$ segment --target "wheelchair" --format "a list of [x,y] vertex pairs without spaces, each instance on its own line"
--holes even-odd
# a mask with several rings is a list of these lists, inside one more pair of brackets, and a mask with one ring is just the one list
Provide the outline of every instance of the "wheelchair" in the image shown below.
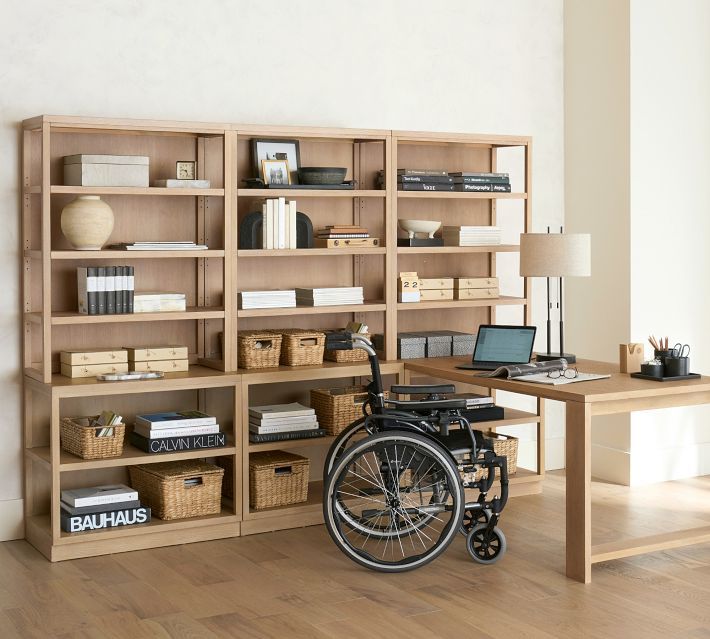
[[[323,513],[327,530],[338,548],[357,564],[381,572],[402,572],[423,566],[440,556],[459,533],[465,535],[467,550],[473,560],[482,564],[494,564],[506,552],[506,538],[497,525],[508,498],[507,458],[495,455],[492,442],[470,426],[466,398],[456,397],[454,385],[391,386],[393,395],[424,396],[423,399],[395,400],[385,398],[378,358],[371,342],[362,335],[345,332],[327,334],[326,348],[338,350],[362,349],[367,352],[372,373],[362,417],[343,430],[332,443],[324,463]],[[501,494],[488,498],[497,474]],[[478,493],[474,501],[467,501],[466,490]]]

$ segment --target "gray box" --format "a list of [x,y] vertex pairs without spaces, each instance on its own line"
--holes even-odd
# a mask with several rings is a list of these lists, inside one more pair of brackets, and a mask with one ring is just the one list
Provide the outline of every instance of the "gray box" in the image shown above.
[[[425,335],[416,333],[399,333],[397,336],[397,359],[413,359],[426,357],[426,347],[427,339]],[[375,334],[372,339],[375,349],[379,351],[384,351],[384,335],[380,334]]]
[[444,333],[452,337],[452,356],[472,355],[475,347],[476,335],[455,331],[440,331],[440,333]]
[[71,186],[137,187],[149,187],[149,158],[144,156],[89,155],[84,154],[64,156],[64,185]]
[[452,353],[452,337],[450,333],[446,331],[428,331],[422,334],[426,335],[427,341],[426,358],[441,357],[449,357]]

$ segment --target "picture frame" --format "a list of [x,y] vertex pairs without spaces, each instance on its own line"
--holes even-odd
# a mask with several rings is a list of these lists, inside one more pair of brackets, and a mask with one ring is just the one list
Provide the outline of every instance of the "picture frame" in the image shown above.
[[196,178],[196,161],[176,161],[176,179],[195,180]]
[[289,184],[298,184],[298,170],[301,166],[299,141],[294,139],[255,139],[251,140],[252,155],[254,166],[254,176],[263,176],[263,167],[262,162],[265,160],[287,160],[290,173],[290,179]]
[[280,159],[276,160],[268,160],[266,159],[261,162],[262,169],[261,171],[264,182],[267,186],[272,184],[277,185],[291,184],[291,176],[289,164],[287,160]]

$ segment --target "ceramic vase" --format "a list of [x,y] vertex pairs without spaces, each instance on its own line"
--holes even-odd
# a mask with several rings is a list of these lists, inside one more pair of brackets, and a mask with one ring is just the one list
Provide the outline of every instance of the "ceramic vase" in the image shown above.
[[78,197],[64,207],[61,214],[61,228],[62,232],[76,250],[100,250],[109,238],[114,226],[114,215],[111,207],[98,196],[89,195]]

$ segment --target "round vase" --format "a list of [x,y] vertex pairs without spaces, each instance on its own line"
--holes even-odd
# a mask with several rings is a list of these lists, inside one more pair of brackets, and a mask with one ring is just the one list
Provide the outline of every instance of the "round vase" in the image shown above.
[[64,207],[61,214],[61,228],[62,232],[76,250],[100,250],[109,238],[114,226],[114,215],[111,207],[98,196],[89,195],[78,197]]

